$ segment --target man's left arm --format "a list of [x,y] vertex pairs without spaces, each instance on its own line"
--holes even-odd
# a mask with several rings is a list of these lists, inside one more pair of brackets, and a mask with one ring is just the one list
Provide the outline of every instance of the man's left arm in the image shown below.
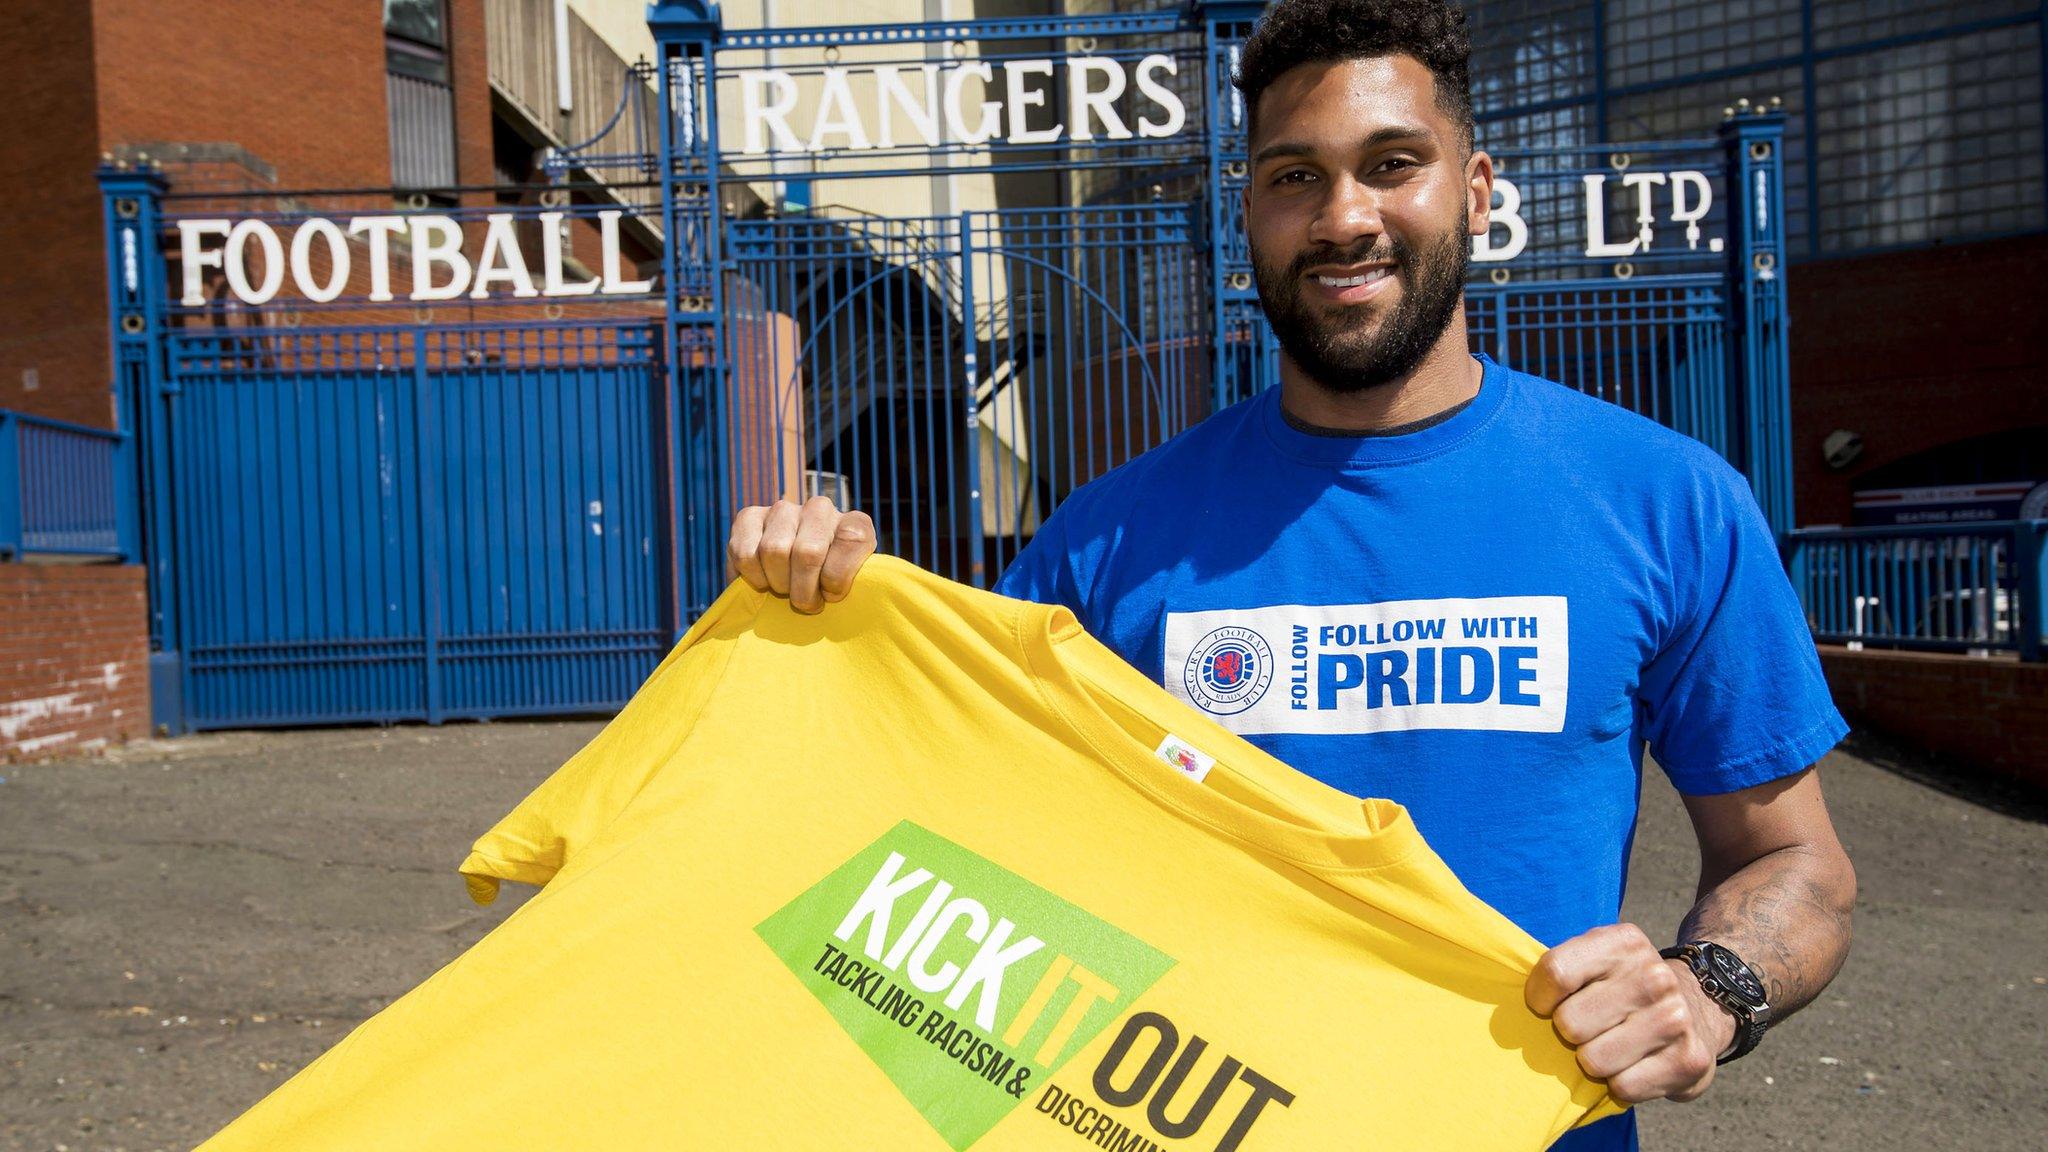
[[[1679,929],[1679,941],[1710,941],[1732,950],[1754,970],[1765,986],[1774,1024],[1814,999],[1841,967],[1850,943],[1855,874],[1829,820],[1816,771],[1811,768],[1791,776],[1725,794],[1684,797],[1700,843],[1701,872],[1697,901]],[[1564,1039],[1577,1046],[1578,1061],[1588,1074],[1606,1080],[1614,1097],[1631,1103],[1660,1098],[1693,1100],[1712,1082],[1716,1059],[1732,1042],[1736,1020],[1706,995],[1683,961],[1664,960],[1643,929],[1625,924],[1599,928],[1558,945],[1540,960],[1526,987],[1529,1007],[1551,1019]]]

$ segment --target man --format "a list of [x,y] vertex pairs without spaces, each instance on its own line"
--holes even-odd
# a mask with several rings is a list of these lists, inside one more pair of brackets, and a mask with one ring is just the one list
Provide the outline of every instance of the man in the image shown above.
[[[1551,947],[1528,982],[1527,997],[1622,1100],[1692,1099],[1707,1089],[1717,1064],[1818,994],[1845,959],[1855,882],[1810,766],[1845,733],[1770,535],[1741,476],[1701,445],[1614,406],[1470,355],[1461,297],[1470,239],[1488,228],[1493,162],[1473,147],[1464,17],[1438,0],[1278,0],[1244,46],[1238,83],[1250,113],[1251,178],[1243,206],[1260,298],[1283,349],[1281,388],[1227,410],[1072,494],[1002,577],[999,592],[1070,606],[1094,635],[1180,696],[1297,768],[1347,791],[1397,799],[1469,888]],[[809,611],[842,597],[874,543],[871,521],[816,500],[742,511],[729,544],[736,573]],[[1712,944],[1669,958],[1618,914],[1646,746],[1684,796],[1702,851],[1698,900],[1676,936]],[[1633,1113],[1570,1134],[1558,1148],[1619,1149],[1635,1145]]]

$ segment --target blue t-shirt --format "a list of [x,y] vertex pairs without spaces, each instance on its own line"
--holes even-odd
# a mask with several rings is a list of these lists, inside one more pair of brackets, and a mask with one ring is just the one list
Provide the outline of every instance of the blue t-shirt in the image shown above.
[[[1332,438],[1298,431],[1284,419],[1277,388],[1228,409],[1071,494],[1002,576],[998,592],[1072,608],[1092,634],[1173,693],[1287,763],[1339,789],[1402,802],[1426,838],[1467,887],[1548,946],[1618,919],[1646,746],[1681,792],[1713,795],[1757,785],[1806,769],[1846,733],[1770,532],[1743,477],[1704,445],[1611,404],[1482,359],[1484,381],[1474,402],[1447,420],[1403,435]],[[1632,1113],[1570,1135],[1558,1149],[1633,1148]]]

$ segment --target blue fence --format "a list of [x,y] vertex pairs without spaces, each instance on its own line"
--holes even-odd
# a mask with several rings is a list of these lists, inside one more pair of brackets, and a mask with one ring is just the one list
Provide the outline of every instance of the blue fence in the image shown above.
[[[103,168],[116,395],[139,448],[156,722],[171,729],[595,711],[618,705],[726,583],[723,540],[737,506],[822,492],[875,515],[885,548],[949,577],[985,586],[1073,489],[1215,411],[1278,382],[1278,348],[1261,315],[1241,218],[1246,120],[1229,78],[1259,4],[1197,0],[1171,11],[828,28],[723,29],[713,6],[666,0],[649,14],[661,60],[635,71],[613,132],[550,153],[546,185],[452,189],[439,201],[377,189],[234,193],[178,190],[155,166]],[[1740,114],[1713,138],[1503,150],[1493,233],[1475,245],[1466,308],[1474,347],[1694,435],[1745,471],[1774,526],[1789,529],[1782,298],[1781,116]],[[890,92],[879,109],[855,110],[851,93],[869,82]],[[638,84],[658,83],[650,134]]]
[[1818,641],[1937,651],[2005,651],[2031,661],[2043,660],[2048,627],[2048,520],[1850,529],[1804,529],[1789,534],[1791,574]]
[[167,342],[186,431],[173,464],[185,713],[191,724],[295,723],[587,712],[625,699],[668,646],[653,449],[658,418],[658,330],[645,322],[562,322],[511,327],[465,324],[179,333]]
[[[694,468],[678,484],[679,507],[724,510],[762,496],[834,492],[877,510],[883,545],[966,581],[983,582],[1072,487],[1203,415],[1278,383],[1278,351],[1261,313],[1242,219],[1247,119],[1229,77],[1260,4],[1194,0],[1181,9],[1097,16],[811,28],[726,29],[705,5],[671,0],[649,10],[662,58],[664,215],[671,233],[705,237],[706,248],[671,254],[673,319],[710,327],[714,347],[747,350],[730,362],[771,383],[776,402],[731,396],[734,376],[694,396],[674,359],[680,403],[699,431],[682,455],[695,460],[762,459],[744,496],[727,467]],[[1642,412],[1706,441],[1747,474],[1773,527],[1791,528],[1783,263],[1783,115],[1744,111],[1712,138],[1501,149],[1495,230],[1476,252],[1467,294],[1475,347]],[[929,147],[890,146],[886,117],[861,127],[843,115],[795,125],[756,115],[763,106],[798,106],[806,85],[824,109],[857,69],[916,75],[952,94],[970,66],[995,90],[1020,88],[1016,73],[1082,69],[1151,78],[1151,104],[1125,108],[1125,127],[1152,115],[1154,130],[1068,143],[1073,126],[1030,115]],[[1015,207],[885,223],[819,211],[835,181],[927,180],[944,171],[1013,177],[1060,172],[1062,208]],[[723,586],[722,519],[687,525],[680,547],[685,606],[697,611]],[[718,221],[750,186],[800,172],[804,207]],[[556,155],[563,168],[617,163],[597,144]],[[790,348],[769,331],[788,318],[799,322]],[[739,107],[739,141],[719,113]],[[1092,335],[1099,354],[1075,352]]]
[[120,561],[133,556],[133,496],[125,491],[128,437],[101,429],[0,409],[0,559],[19,560],[29,555]]
[[1066,493],[1185,428],[1211,410],[1195,214],[1184,204],[971,212],[949,217],[876,219],[824,213],[732,224],[729,250],[739,274],[723,321],[734,354],[726,388],[733,504],[756,504],[793,494],[824,493],[873,515],[888,551],[965,582],[988,584]]

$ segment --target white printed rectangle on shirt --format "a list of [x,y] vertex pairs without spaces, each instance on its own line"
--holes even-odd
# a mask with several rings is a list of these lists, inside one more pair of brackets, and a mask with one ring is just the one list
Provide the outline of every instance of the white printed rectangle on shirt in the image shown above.
[[1390,601],[1347,605],[1294,605],[1167,614],[1164,642],[1165,688],[1239,734],[1342,734],[1425,729],[1557,732],[1564,726],[1569,682],[1568,600],[1560,595]]

